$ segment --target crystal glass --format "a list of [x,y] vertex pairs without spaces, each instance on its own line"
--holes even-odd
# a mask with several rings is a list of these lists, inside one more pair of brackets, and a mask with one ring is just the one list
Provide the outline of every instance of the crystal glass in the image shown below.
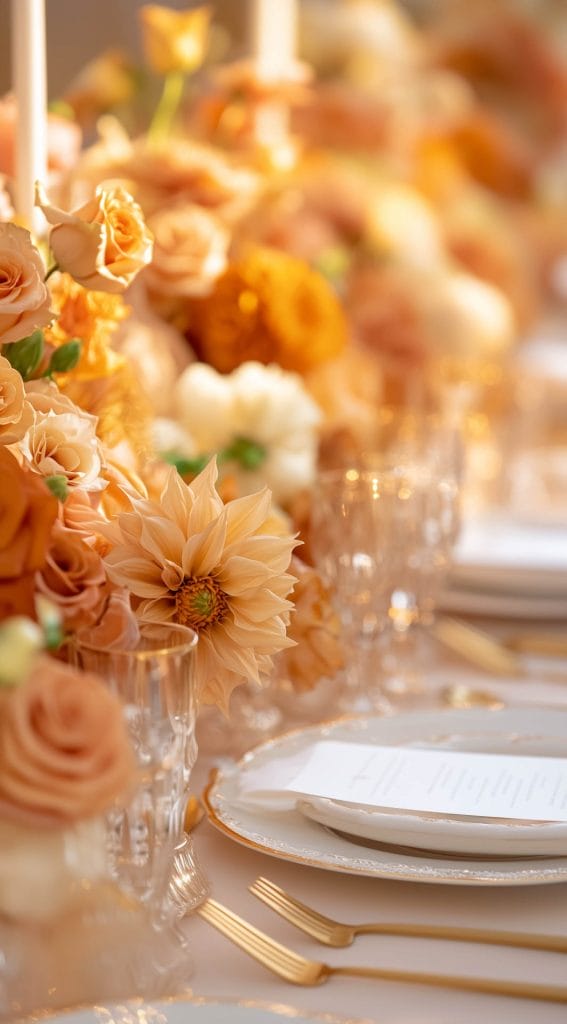
[[193,631],[183,626],[166,623],[141,622],[138,643],[133,649],[113,650],[92,644],[88,630],[76,636],[72,649],[74,662],[83,669],[100,675],[121,698],[140,768],[139,784],[127,807],[114,810],[107,815],[108,850],[112,873],[121,889],[149,908],[156,926],[165,925],[193,908],[207,896],[208,886],[196,860],[190,837],[184,833],[183,825],[190,775],[197,753],[195,734],[197,699],[193,657],[198,638]]
[[345,682],[345,701],[354,710],[365,710],[370,706],[386,712],[390,707],[384,691],[395,694],[417,691],[421,684],[423,628],[431,623],[437,599],[450,563],[451,550],[458,531],[458,479],[449,471],[442,456],[427,458],[405,458],[400,447],[392,459],[382,451],[363,453],[359,465],[320,473],[313,500],[311,543],[316,562],[333,585],[347,647],[348,665]]
[[0,823],[1,864],[3,884],[0,888],[0,1022],[9,1022],[34,1013],[40,1015],[64,1007],[120,1000],[131,997],[157,998],[185,988],[191,968],[190,953],[186,939],[177,923],[156,933],[148,908],[125,894],[109,876],[106,823],[101,817],[61,826],[47,826],[3,819]]

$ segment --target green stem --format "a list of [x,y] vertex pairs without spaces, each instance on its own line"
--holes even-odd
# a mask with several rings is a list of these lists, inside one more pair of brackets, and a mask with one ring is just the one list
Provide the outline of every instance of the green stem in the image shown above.
[[60,269],[59,264],[56,262],[48,269],[44,278],[44,283],[48,281],[48,280],[52,275],[54,273]]
[[185,78],[183,71],[172,71],[165,77],[161,96],[153,116],[148,132],[148,141],[154,146],[164,140],[168,135],[183,94]]

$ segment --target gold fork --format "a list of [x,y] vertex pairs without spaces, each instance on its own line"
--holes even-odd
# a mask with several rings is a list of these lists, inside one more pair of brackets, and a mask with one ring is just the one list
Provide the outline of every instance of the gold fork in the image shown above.
[[260,876],[249,888],[251,892],[293,925],[325,945],[339,948],[350,946],[358,934],[384,934],[454,940],[468,942],[511,946],[567,953],[567,936],[525,933],[454,926],[389,922],[353,925],[338,922],[319,913],[288,894],[274,883]]
[[237,945],[245,952],[278,976],[291,983],[302,986],[314,986],[324,983],[331,975],[345,975],[463,990],[550,1002],[567,1003],[567,987],[563,987],[536,983],[516,982],[482,978],[367,967],[342,966],[338,967],[307,959],[272,939],[216,901],[210,899],[197,908],[198,914]]

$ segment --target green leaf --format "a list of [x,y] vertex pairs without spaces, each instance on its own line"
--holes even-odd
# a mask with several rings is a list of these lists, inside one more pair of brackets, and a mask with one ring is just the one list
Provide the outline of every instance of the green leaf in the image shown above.
[[267,455],[267,449],[262,445],[252,440],[245,438],[236,438],[232,445],[223,452],[224,456],[228,459],[232,459],[240,463],[241,467],[247,470],[254,470],[260,467],[265,460]]
[[50,601],[41,594],[37,594],[35,600],[36,612],[39,624],[43,632],[43,641],[48,650],[57,650],[61,645],[65,637],[62,625],[62,619],[58,608]]
[[54,99],[48,103],[48,111],[66,119],[71,121],[75,121],[75,115],[73,107],[63,99]]
[[45,478],[45,482],[47,486],[52,493],[59,501],[64,502],[68,495],[68,487],[67,478],[61,474],[55,474]]
[[333,286],[342,280],[349,268],[351,257],[347,249],[342,246],[337,246],[328,248],[322,252],[314,264],[316,270],[324,276]]
[[29,336],[15,343],[3,346],[2,353],[9,361],[13,368],[19,372],[24,380],[28,380],[37,368],[41,361],[44,349],[44,339],[42,330],[36,330]]
[[50,376],[54,373],[66,372],[74,368],[77,364],[81,354],[82,342],[78,339],[72,339],[55,350],[52,355],[45,376]]
[[182,456],[174,452],[161,453],[161,458],[166,462],[174,466],[181,476],[196,476],[204,469],[209,460],[209,456],[199,456],[192,459]]

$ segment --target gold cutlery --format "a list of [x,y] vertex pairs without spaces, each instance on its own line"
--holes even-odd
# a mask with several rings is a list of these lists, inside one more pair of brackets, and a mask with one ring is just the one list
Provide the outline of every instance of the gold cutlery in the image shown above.
[[389,923],[385,922],[355,925],[344,924],[323,915],[291,896],[270,880],[260,877],[249,887],[251,892],[288,921],[324,945],[343,948],[351,945],[355,937],[362,934],[390,934],[519,947],[567,953],[567,936],[558,936],[451,926],[408,923]]
[[469,687],[467,684],[456,683],[443,688],[440,694],[443,703],[454,709],[486,708],[490,710],[500,710],[506,706],[504,701],[496,694],[488,690]]
[[554,633],[546,633],[528,632],[515,634],[506,638],[506,646],[512,650],[524,654],[531,654],[555,657],[567,657],[567,638]]
[[527,982],[519,982],[406,970],[348,966],[332,966],[322,962],[308,959],[274,940],[214,900],[209,899],[195,911],[205,920],[269,970],[290,983],[302,986],[313,986],[321,984],[334,975],[361,977],[470,991],[550,1002],[567,1003],[567,987]]
[[509,650],[491,636],[478,629],[456,619],[442,616],[435,621],[432,628],[434,635],[439,642],[465,659],[495,675],[502,676],[524,675],[524,667],[518,654]]
[[[520,655],[519,636],[514,643],[515,649],[511,650],[504,644],[477,627],[453,618],[441,616],[434,623],[432,627],[433,634],[439,642],[471,663],[494,675],[502,677],[536,678],[528,672]],[[556,673],[550,673],[546,671],[543,676],[539,674],[537,678],[541,681],[567,683],[567,671]],[[532,636],[527,642],[532,652],[535,640]],[[549,637],[544,641],[548,650]]]

